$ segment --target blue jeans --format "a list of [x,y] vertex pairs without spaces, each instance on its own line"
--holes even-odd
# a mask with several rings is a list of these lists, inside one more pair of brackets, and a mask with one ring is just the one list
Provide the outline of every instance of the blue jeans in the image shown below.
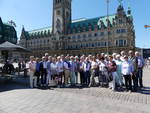
[[75,75],[76,77],[75,72],[71,71],[70,78],[71,85],[74,85],[75,83]]

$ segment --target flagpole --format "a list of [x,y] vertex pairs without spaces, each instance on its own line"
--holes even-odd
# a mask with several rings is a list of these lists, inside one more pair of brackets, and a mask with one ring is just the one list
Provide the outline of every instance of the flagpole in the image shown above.
[[108,21],[109,23],[108,19],[109,21],[109,0],[106,0],[107,4],[107,54],[109,54],[109,28],[108,23],[109,25]]

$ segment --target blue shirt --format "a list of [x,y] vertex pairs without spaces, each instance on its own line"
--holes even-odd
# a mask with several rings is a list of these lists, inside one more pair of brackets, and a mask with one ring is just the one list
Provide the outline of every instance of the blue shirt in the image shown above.
[[36,71],[38,71],[39,73],[40,69],[40,63],[36,63]]

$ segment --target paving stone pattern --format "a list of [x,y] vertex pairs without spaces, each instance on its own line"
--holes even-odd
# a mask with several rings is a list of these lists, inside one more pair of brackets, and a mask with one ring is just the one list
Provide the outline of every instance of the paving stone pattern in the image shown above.
[[121,92],[114,92],[109,89],[103,88],[95,88],[73,89],[69,88],[65,89],[59,89],[57,88],[53,90],[28,89],[18,89],[5,91],[0,93],[0,113],[150,113],[150,70],[144,70],[144,83],[145,89],[137,93]]

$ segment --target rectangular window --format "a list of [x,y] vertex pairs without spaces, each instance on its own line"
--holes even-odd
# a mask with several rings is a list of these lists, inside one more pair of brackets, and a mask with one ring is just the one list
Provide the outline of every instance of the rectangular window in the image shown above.
[[101,46],[101,44],[102,43],[98,42],[98,46]]
[[118,46],[118,40],[116,40],[116,46]]
[[104,36],[104,32],[100,32],[102,33],[99,35]]
[[124,41],[123,40],[119,40],[119,47],[125,46],[124,45]]
[[125,39],[124,41],[124,46],[128,45],[127,44],[127,41]]
[[107,42],[105,42],[104,44],[105,48],[107,46]]

